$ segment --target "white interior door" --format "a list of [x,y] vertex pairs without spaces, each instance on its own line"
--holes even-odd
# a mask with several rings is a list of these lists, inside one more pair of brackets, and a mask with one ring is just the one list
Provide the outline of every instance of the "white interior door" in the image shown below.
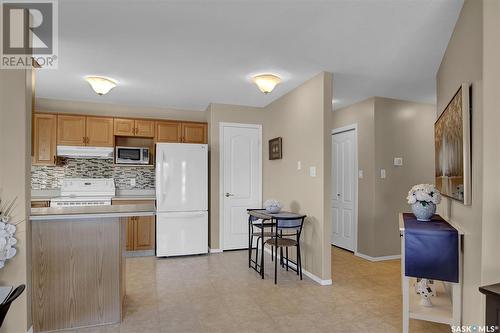
[[332,244],[339,247],[352,251],[355,249],[356,215],[355,217],[356,195],[355,179],[357,171],[355,163],[356,155],[356,134],[355,130],[350,130],[338,133],[332,135]]
[[221,124],[221,167],[220,171],[221,185],[221,201],[222,245],[223,250],[248,248],[248,222],[247,208],[261,208],[262,200],[262,160],[261,137],[261,125],[233,124]]

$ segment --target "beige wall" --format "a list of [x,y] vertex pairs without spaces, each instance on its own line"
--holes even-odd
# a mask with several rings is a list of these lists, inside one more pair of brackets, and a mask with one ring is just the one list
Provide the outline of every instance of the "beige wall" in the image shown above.
[[363,178],[358,180],[358,252],[371,256],[374,252],[374,220],[375,170],[375,129],[374,116],[375,98],[370,98],[366,100],[334,111],[332,119],[332,129],[338,128],[353,124],[357,124],[358,159],[358,169],[363,171]]
[[460,14],[437,74],[437,117],[442,112],[463,81],[469,81],[472,85],[472,202],[471,206],[465,206],[459,202],[445,198],[438,208],[438,212],[462,227],[465,231],[464,242],[463,320],[465,324],[479,324],[483,321],[484,307],[480,294],[477,289],[481,282],[481,258],[482,224],[483,144],[483,107],[482,103],[483,93],[482,85],[483,61],[483,33],[483,0],[466,0]]
[[499,206],[500,188],[498,184],[498,173],[500,169],[500,133],[499,129],[500,119],[500,105],[498,97],[500,90],[500,40],[498,36],[500,29],[500,1],[494,0],[486,0],[484,4],[484,22],[483,29],[484,33],[483,84],[484,99],[483,104],[483,151],[484,155],[483,172],[484,184],[483,188],[482,257],[482,284],[491,284],[500,282],[500,261],[498,257],[500,250],[500,243],[498,239],[500,232],[500,204]]
[[[2,159],[0,163],[0,197],[5,200],[10,200],[17,196],[17,204],[13,214],[13,223],[21,222],[17,225],[16,237],[18,241],[16,245],[17,255],[11,260],[7,262],[4,268],[0,270],[0,285],[7,285],[16,286],[20,284],[27,284],[29,289],[31,272],[30,267],[30,248],[31,240],[30,225],[27,221],[29,214],[30,188],[29,177],[31,159],[30,155],[31,143],[31,71],[19,70],[0,70],[0,155]],[[26,290],[12,306],[0,331],[5,332],[26,332],[31,325],[31,304],[29,294],[30,290]]]
[[[435,106],[433,105],[376,97],[375,102],[375,167],[374,226],[373,231],[374,239],[372,256],[376,257],[400,254],[400,245],[398,213],[410,210],[406,200],[407,193],[413,185],[423,183],[434,183],[434,134]],[[395,167],[392,162],[394,157],[403,157],[403,166]],[[380,179],[380,169],[386,169],[386,179]]]
[[[330,205],[330,186],[331,160],[330,155],[331,147],[329,123],[331,123],[332,77],[331,73],[321,73],[267,106],[265,110],[268,121],[264,129],[264,144],[274,137],[283,137],[283,158],[279,160],[269,160],[267,143],[263,145],[263,200],[274,198],[283,203],[284,209],[307,214],[307,221],[304,227],[303,240],[303,254],[302,258],[304,269],[326,280],[331,279],[330,244],[330,209],[325,207]],[[309,177],[309,169],[312,165],[317,168],[317,177]],[[297,161],[302,161],[302,170],[297,170]]]
[[[374,97],[333,112],[332,127],[334,129],[357,123],[358,147],[358,169],[363,171],[363,178],[358,180],[358,237],[357,252],[373,257],[380,257],[400,254],[400,241],[398,227],[398,213],[409,209],[405,199],[409,188],[418,183],[433,183],[434,159],[433,125],[435,117],[435,106],[431,105],[378,97]],[[404,163],[403,167],[393,167],[393,157],[403,157]],[[380,169],[386,169],[386,179],[380,179]],[[414,144],[418,137],[418,145]]]
[[102,103],[97,103],[77,101],[72,101],[37,98],[35,102],[35,107],[38,112],[71,113],[76,114],[84,114],[104,116],[133,117],[142,118],[165,119],[193,121],[206,121],[207,113],[202,111],[198,111],[174,109],[130,106]]
[[220,157],[219,148],[219,124],[222,122],[228,122],[250,124],[261,124],[265,129],[265,118],[266,110],[262,108],[239,106],[235,105],[215,104],[210,104],[207,110],[207,115],[209,126],[209,145],[210,153],[209,158],[210,162],[210,199],[209,208],[210,206],[209,243],[211,249],[221,249],[219,236],[220,231],[219,224],[219,201],[220,197],[219,188],[219,161]]

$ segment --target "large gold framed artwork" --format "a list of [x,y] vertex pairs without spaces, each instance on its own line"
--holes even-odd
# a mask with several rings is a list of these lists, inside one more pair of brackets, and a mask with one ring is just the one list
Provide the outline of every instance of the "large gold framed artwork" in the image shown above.
[[466,205],[471,205],[471,157],[470,112],[470,85],[464,82],[439,117],[435,124],[435,178],[436,186],[443,195],[459,201]]

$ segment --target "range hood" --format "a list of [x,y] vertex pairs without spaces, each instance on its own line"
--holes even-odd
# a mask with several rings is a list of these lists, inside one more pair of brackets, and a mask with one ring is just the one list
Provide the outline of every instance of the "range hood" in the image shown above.
[[77,146],[57,146],[57,156],[61,157],[76,158],[92,158],[109,159],[113,159],[113,153],[114,149],[111,147],[99,147]]

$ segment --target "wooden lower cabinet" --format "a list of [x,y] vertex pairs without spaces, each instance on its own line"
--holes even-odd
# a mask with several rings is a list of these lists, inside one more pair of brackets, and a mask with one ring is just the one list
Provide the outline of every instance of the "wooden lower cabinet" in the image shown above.
[[[126,224],[126,251],[146,251],[155,249],[155,216],[137,216],[133,217],[128,217]],[[112,204],[115,205],[142,204],[154,203],[154,201],[146,200],[148,201],[122,200],[113,200]]]
[[140,216],[138,217],[134,217],[134,235],[133,240],[134,244],[133,249],[135,251],[153,250],[155,246],[155,216]]

